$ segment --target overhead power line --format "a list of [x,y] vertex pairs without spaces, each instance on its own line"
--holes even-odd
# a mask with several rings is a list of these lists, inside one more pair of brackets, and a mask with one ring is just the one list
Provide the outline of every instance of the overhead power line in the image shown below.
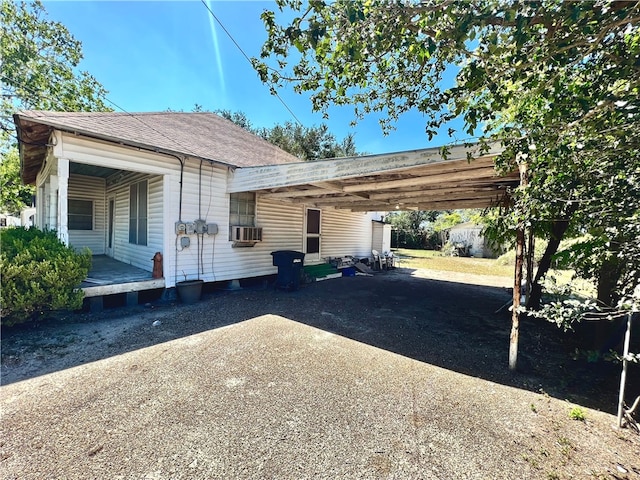
[[[184,153],[189,153],[197,157],[201,157],[188,146],[169,136],[164,132],[158,130],[138,116],[128,111],[104,95],[101,99],[112,105],[123,113],[130,116],[143,125],[164,138],[174,143],[184,149]],[[48,100],[61,111],[71,113],[75,113],[75,111],[70,109],[64,104],[30,88],[20,84],[12,78],[2,75],[1,77],[5,82],[9,82],[13,85],[18,87],[32,94]],[[8,130],[3,125],[3,130],[5,130],[18,140],[26,144],[33,144],[30,142],[19,138]],[[101,113],[110,113],[108,112],[98,112]]]
[[[213,18],[222,29],[236,47],[251,66],[253,70],[253,65],[250,58],[234,38],[221,21],[215,14],[209,6],[205,0],[201,0],[201,2],[205,7]],[[272,82],[267,82],[270,88],[273,93],[287,110],[299,125],[303,126],[302,122],[300,121],[292,110],[281,97],[277,92],[271,83]]]

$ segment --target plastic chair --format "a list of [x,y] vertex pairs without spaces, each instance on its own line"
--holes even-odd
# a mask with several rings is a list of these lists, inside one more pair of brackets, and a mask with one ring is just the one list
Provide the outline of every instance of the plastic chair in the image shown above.
[[377,250],[372,250],[373,262],[374,270],[382,270],[387,268],[387,264],[386,257],[380,254]]
[[384,254],[386,266],[387,269],[395,268],[395,257],[392,252],[385,252]]

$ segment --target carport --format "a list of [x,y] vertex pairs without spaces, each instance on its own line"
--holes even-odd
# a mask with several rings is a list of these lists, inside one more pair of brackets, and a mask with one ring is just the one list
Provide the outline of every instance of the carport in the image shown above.
[[[500,176],[495,168],[495,158],[502,153],[501,145],[494,143],[483,149],[480,144],[439,147],[392,153],[332,159],[310,162],[243,168],[229,172],[227,193],[254,192],[261,197],[316,207],[343,209],[354,211],[435,210],[499,207],[507,207],[512,204],[510,192],[519,185],[526,173],[524,168]],[[524,221],[520,221],[517,233],[516,264],[514,278],[512,323],[509,360],[509,369],[516,370],[519,321],[520,287],[522,281],[523,249],[525,240]]]
[[228,193],[251,191],[257,192],[262,198],[272,198],[280,201],[305,204],[318,207],[330,207],[355,211],[438,210],[507,206],[510,202],[509,190],[517,186],[520,178],[518,171],[502,176],[498,175],[494,166],[494,159],[503,151],[494,143],[487,152],[482,152],[478,144],[470,146],[454,146],[444,152],[441,147],[393,153],[259,167],[240,168],[231,173],[228,183]]

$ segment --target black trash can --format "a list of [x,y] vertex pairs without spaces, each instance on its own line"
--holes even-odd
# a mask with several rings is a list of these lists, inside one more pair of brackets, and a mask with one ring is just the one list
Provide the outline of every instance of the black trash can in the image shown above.
[[288,250],[270,252],[273,258],[273,265],[278,267],[278,272],[275,287],[288,290],[297,290],[301,280],[305,254],[301,252]]

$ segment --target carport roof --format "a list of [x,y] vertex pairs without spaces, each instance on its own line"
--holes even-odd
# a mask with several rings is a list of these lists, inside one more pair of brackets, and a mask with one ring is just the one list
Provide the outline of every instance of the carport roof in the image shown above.
[[517,170],[501,177],[494,168],[494,158],[502,152],[498,145],[493,145],[489,151],[481,153],[479,145],[451,147],[444,157],[440,147],[402,152],[297,163],[282,165],[260,166],[236,169],[229,174],[228,193],[251,191],[259,192],[261,198],[304,204],[317,207],[331,207],[356,211],[435,210],[478,208],[507,205],[509,201],[509,191],[520,183]]

